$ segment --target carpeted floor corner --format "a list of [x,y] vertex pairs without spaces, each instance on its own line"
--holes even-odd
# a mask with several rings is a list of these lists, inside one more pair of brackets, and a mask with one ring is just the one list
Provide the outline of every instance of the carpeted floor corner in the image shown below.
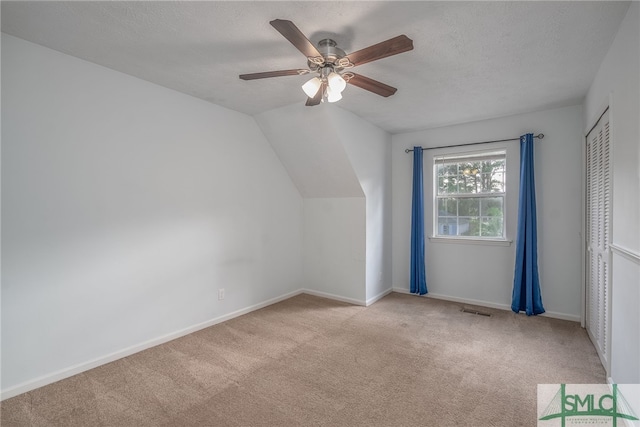
[[605,372],[586,333],[577,323],[542,317],[528,317],[505,311],[481,308],[492,317],[463,313],[461,304],[393,293],[367,308],[307,295],[301,295],[5,401],[1,405],[1,426],[398,426],[536,426],[536,385],[543,383],[605,383]]

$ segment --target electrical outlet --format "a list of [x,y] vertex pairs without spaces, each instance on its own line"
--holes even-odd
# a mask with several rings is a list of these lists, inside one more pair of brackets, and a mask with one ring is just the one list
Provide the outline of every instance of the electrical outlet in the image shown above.
[[225,290],[223,288],[218,290],[218,300],[224,300],[225,294]]

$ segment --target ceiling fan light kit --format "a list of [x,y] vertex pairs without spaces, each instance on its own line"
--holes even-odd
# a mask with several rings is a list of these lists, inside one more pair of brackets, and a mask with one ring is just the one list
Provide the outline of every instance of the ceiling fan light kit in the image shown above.
[[[346,81],[339,73],[335,71],[335,67],[328,65],[322,65],[316,67],[315,71],[319,72],[319,77],[314,77],[302,85],[302,89],[309,98],[314,98],[320,89],[324,88],[321,99],[330,102],[336,102],[342,98],[341,92],[346,88]],[[309,61],[311,69],[311,64],[316,64]]]
[[333,103],[331,102],[336,102],[342,99],[342,95],[340,91],[332,89],[329,85],[326,88],[326,93],[325,95],[328,102]]
[[277,19],[269,23],[307,57],[307,69],[282,70],[239,75],[240,79],[251,80],[265,78],[316,73],[318,74],[302,85],[302,89],[308,97],[305,106],[312,106],[317,105],[324,101],[333,102],[339,101],[348,83],[382,96],[387,97],[394,94],[397,89],[367,77],[344,70],[369,62],[408,51],[413,49],[413,41],[404,35],[398,36],[388,40],[347,55],[343,50],[337,47],[337,43],[331,39],[324,39],[319,42],[317,49],[291,21]]
[[344,78],[336,72],[333,72],[328,75],[328,84],[331,88],[340,92],[342,92],[346,87],[346,82]]
[[314,77],[308,81],[304,84],[302,86],[303,91],[306,93],[309,98],[313,98],[321,87],[322,85],[322,80],[318,77]]

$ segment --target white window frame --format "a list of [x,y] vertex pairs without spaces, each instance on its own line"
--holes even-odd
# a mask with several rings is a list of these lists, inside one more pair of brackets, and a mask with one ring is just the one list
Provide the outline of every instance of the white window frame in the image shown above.
[[[497,147],[486,150],[446,152],[442,152],[434,155],[431,159],[432,177],[432,201],[433,205],[432,214],[432,236],[430,236],[430,241],[450,243],[487,244],[510,245],[511,241],[507,239],[508,230],[507,225],[508,186],[506,179],[509,169],[509,164],[507,147]],[[502,197],[502,236],[474,236],[442,235],[438,234],[438,200],[444,196],[438,194],[438,184],[437,165],[438,161],[444,159],[449,161],[459,159],[462,163],[465,159],[472,158],[479,158],[492,154],[504,157],[505,165],[504,176],[505,184],[503,192],[487,193],[466,193],[461,197],[466,198],[481,198]],[[445,197],[455,197],[454,192]]]

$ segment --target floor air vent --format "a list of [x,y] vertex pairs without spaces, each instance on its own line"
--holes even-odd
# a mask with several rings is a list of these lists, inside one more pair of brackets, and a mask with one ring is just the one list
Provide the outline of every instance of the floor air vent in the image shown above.
[[461,311],[464,313],[466,313],[483,316],[487,317],[491,317],[491,315],[490,313],[478,311],[474,309],[467,308],[463,308]]

